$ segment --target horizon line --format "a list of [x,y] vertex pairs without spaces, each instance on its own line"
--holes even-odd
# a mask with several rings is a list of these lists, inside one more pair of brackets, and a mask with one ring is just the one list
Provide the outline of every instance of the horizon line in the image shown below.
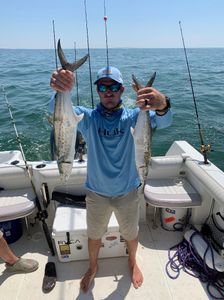
[[[109,50],[112,49],[131,49],[135,50],[144,49],[183,49],[183,47],[110,47]],[[56,50],[53,48],[16,48],[0,47],[0,50]],[[189,47],[186,49],[223,49],[224,47],[224,46],[203,46],[199,47]],[[98,47],[90,48],[90,49],[97,50],[105,50],[105,48]],[[88,49],[85,47],[81,47],[76,49],[83,50]],[[69,48],[62,48],[65,50],[73,50],[75,49]]]

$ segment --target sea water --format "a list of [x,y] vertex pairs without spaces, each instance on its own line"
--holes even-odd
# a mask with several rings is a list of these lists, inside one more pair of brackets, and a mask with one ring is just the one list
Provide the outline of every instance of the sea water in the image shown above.
[[[157,75],[153,86],[170,97],[174,116],[172,125],[168,128],[156,131],[153,137],[152,148],[152,155],[164,155],[174,140],[185,140],[199,150],[201,143],[193,98],[183,49],[109,49],[109,64],[119,68],[123,74],[125,89],[122,99],[126,106],[134,107],[136,95],[131,86],[131,75],[134,74],[142,84],[146,83],[152,73],[156,71]],[[50,133],[52,128],[47,119],[49,102],[53,92],[49,85],[51,73],[55,70],[55,64],[54,50],[24,50],[0,49],[0,84],[4,86],[25,154],[27,160],[50,160]],[[204,48],[202,49],[187,49],[189,63],[200,125],[203,132],[204,143],[212,145],[212,152],[208,153],[208,158],[224,171],[224,48]],[[91,107],[93,102],[95,107],[99,100],[93,84],[93,93],[91,94],[91,81],[95,80],[97,70],[105,66],[107,62],[105,49],[90,49],[91,60],[77,70],[78,88],[73,87],[72,98],[75,106],[79,98],[80,105]],[[14,130],[2,91],[0,89],[0,151],[19,149],[16,139]],[[73,61],[75,55],[73,50],[65,49],[65,53],[69,61]],[[84,49],[79,49],[76,54],[78,59],[88,52]]]

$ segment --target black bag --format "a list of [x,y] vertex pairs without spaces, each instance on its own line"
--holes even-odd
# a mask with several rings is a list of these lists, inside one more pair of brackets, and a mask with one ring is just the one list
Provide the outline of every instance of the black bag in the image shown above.
[[85,199],[86,195],[74,195],[66,193],[56,191],[52,193],[52,200],[54,200],[62,204],[67,205],[68,205],[79,208],[86,208],[86,204]]

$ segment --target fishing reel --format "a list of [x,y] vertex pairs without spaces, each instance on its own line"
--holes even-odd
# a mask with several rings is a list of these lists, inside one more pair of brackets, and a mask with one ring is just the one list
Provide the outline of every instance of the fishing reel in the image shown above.
[[77,134],[75,148],[75,159],[78,159],[78,162],[84,162],[83,156],[86,152],[86,143],[83,137],[82,138],[82,134],[78,131],[77,130]]
[[202,154],[206,152],[210,152],[211,150],[211,145],[209,144],[207,145],[201,144],[200,149],[200,151]]
[[207,157],[207,152],[210,152],[211,150],[211,146],[210,144],[206,145],[202,143],[200,147],[200,151],[204,158],[204,164],[209,164]]

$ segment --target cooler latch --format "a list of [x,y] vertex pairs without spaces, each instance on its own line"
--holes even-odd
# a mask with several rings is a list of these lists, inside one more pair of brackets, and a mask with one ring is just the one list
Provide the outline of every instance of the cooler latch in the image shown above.
[[69,245],[71,244],[70,237],[70,233],[68,232],[66,232],[67,241],[66,244]]

